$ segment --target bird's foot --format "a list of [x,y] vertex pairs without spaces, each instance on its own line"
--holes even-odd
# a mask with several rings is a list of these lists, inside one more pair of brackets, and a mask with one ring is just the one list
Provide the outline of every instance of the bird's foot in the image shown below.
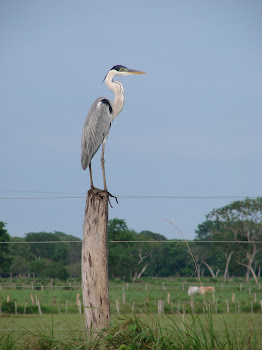
[[119,204],[118,201],[117,197],[113,195],[109,192],[106,190],[106,191],[108,195],[108,201],[112,209],[113,207],[110,201],[110,197],[115,198],[117,204]]
[[105,194],[108,196],[108,201],[111,208],[113,208],[112,203],[111,205],[110,197],[115,198],[117,204],[118,204],[118,200],[116,196],[112,195],[107,189],[104,189],[104,190],[96,188],[93,185],[89,191],[93,192],[95,194],[99,194],[102,198],[104,193]]

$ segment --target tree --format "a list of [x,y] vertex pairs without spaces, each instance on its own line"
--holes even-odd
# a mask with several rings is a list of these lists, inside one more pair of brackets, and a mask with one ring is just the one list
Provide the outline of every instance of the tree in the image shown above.
[[[11,270],[10,269],[12,259],[10,255],[10,249],[9,244],[5,243],[1,243],[0,246],[0,273],[3,274],[4,274]],[[11,238],[8,232],[5,228],[5,224],[4,222],[0,222],[0,241],[3,242],[10,242],[10,238]]]
[[66,280],[69,276],[69,274],[63,265],[47,259],[42,259],[40,260],[36,260],[30,264],[30,268],[29,268],[31,273],[35,273],[35,276],[39,278],[57,278],[62,280]]
[[[217,241],[221,241],[228,240],[232,241],[236,240],[236,233],[232,227],[230,230],[213,215],[213,213],[215,210],[210,213],[206,215],[207,220],[198,226],[198,228],[195,232],[197,233],[197,237],[196,241],[201,240],[214,241],[214,243],[208,243],[208,250],[206,245],[200,246],[198,245],[196,249],[198,251],[198,255],[201,256],[201,263],[207,267],[211,274],[213,278],[217,277],[220,269],[224,269],[224,283],[228,276],[229,265],[233,254],[236,251],[239,244],[237,243],[229,243],[225,245],[222,243],[216,243]],[[214,266],[216,269],[216,273],[214,273]]]
[[31,262],[35,259],[34,255],[31,253],[29,244],[24,244],[25,240],[24,238],[18,237],[12,237],[10,241],[15,243],[10,245],[10,255],[12,258],[12,263],[10,267],[11,276],[22,274],[23,275],[27,274],[29,271],[29,266]]
[[116,219],[116,218],[108,221],[108,240],[113,242],[116,241],[129,241],[126,243],[109,243],[108,261],[109,267],[109,277],[113,278],[117,277],[129,280],[133,273],[134,267],[136,263],[134,255],[135,243],[128,242],[136,240],[136,232],[129,229],[124,219]]
[[[40,243],[36,243],[34,244],[30,244],[30,249],[32,253],[35,257],[35,259],[48,259],[52,260],[53,257],[56,256],[56,250],[58,249],[59,245],[60,244],[52,243],[46,243],[48,244]],[[61,240],[52,233],[48,232],[32,232],[26,234],[25,239],[28,242],[46,242],[55,241],[59,241]]]
[[229,268],[229,264],[233,254],[238,256],[236,258],[238,264],[246,267],[246,282],[249,282],[250,271],[257,283],[257,280],[253,265],[255,261],[257,254],[261,249],[256,242],[257,241],[262,239],[262,198],[259,197],[255,199],[246,199],[243,201],[235,201],[228,205],[218,209],[215,209],[206,215],[207,221],[199,226],[197,232],[198,238],[203,238],[215,241],[221,240],[236,241],[235,243],[226,245],[220,244],[219,248],[214,245],[210,247],[219,255],[219,251],[224,253],[226,260],[224,278],[225,279]]
[[[156,241],[167,241],[166,237],[157,233],[151,231],[145,230],[136,235],[136,240],[141,240],[141,244],[137,245],[134,253],[136,261],[136,265],[134,268],[135,274],[134,272],[133,282],[141,277],[145,272],[150,270],[151,274],[154,275],[156,257],[160,254],[161,250],[161,243],[153,243]],[[143,241],[148,241],[144,244]]]

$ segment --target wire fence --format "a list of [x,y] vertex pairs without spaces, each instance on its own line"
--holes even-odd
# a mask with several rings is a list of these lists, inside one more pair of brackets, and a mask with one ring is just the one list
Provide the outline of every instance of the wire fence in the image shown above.
[[[233,199],[239,199],[237,200],[244,199],[248,199],[246,198],[254,199],[262,196],[237,196],[231,195],[227,196],[223,195],[221,196],[217,195],[203,196],[205,195],[191,196],[180,196],[172,195],[168,196],[164,195],[155,196],[151,195],[116,195],[117,198],[128,199]],[[16,197],[0,197],[0,200],[41,200],[64,199],[85,199],[86,197],[87,196],[80,195],[76,195],[74,196],[34,196],[28,197],[30,196]]]
[[[261,244],[262,240],[253,241],[227,240],[220,240],[216,241],[210,240],[190,240],[185,239],[181,240],[111,240],[107,243],[114,244],[128,244],[132,243],[137,244],[237,244]],[[210,196],[168,196],[126,195],[118,195],[117,198],[128,199],[166,199],[184,199],[188,200],[201,199],[205,200],[212,199],[222,199],[239,200],[256,198],[260,196],[236,196],[232,195],[228,196],[220,196],[216,195]],[[82,286],[80,285],[37,285],[32,283],[31,285],[0,285],[0,290],[5,289],[29,289],[33,290],[62,289],[68,290],[77,289],[81,290]],[[8,201],[13,200],[62,200],[85,199],[87,196],[77,195],[59,195],[57,196],[53,195],[47,196],[30,196],[0,197],[0,200],[4,200]],[[0,244],[51,244],[71,243],[76,244],[83,243],[82,240],[62,240],[58,241],[11,241],[7,242],[1,241]],[[215,288],[236,290],[243,289],[248,290],[250,295],[251,291],[261,291],[261,285],[259,282],[256,286],[247,284],[233,284],[227,285],[222,283]],[[183,289],[187,286],[196,284],[191,282],[183,285],[184,286],[165,285],[165,288],[174,291]],[[0,332],[14,331],[21,332],[26,331],[22,328],[7,328],[9,329],[0,328]],[[146,289],[161,290],[162,286],[147,285]],[[85,328],[80,328],[76,329],[70,329],[70,331],[81,331],[86,332]],[[231,328],[232,331],[247,331],[247,329],[235,328]],[[138,288],[145,288],[145,286],[130,285],[131,289]],[[249,331],[262,332],[261,328],[253,328]],[[122,289],[124,285],[114,286],[109,287],[116,289]],[[68,332],[68,329],[54,329],[58,332]],[[218,328],[213,330],[220,331],[225,331],[225,329]],[[38,331],[38,329],[27,329],[27,331]],[[50,331],[50,329],[41,329],[41,331]],[[47,191],[42,193],[47,194]],[[24,191],[28,193],[31,191]],[[32,190],[31,193],[35,193]]]
[[[208,243],[231,243],[250,244],[261,244],[262,242],[262,241],[241,241],[237,240],[227,241],[229,240],[223,241],[214,241],[206,240],[202,241],[198,240],[189,240],[186,239],[177,241],[173,240],[122,240],[111,240],[107,242],[110,243],[154,243],[175,244],[184,244],[191,243],[189,244]],[[6,241],[0,241],[0,244],[50,244],[69,243],[83,243],[83,241],[67,241],[62,240],[60,241]]]

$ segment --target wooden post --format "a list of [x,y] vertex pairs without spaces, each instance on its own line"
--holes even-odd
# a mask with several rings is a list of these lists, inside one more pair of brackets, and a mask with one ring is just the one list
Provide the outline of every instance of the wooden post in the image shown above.
[[229,303],[227,298],[226,300],[226,305],[228,314],[229,312]]
[[40,302],[38,299],[37,304],[40,316],[41,315],[42,315],[41,307]]
[[190,303],[191,307],[191,311],[194,316],[194,304],[193,297],[191,297],[191,302]]
[[232,303],[236,304],[235,303],[235,293],[233,293],[232,296]]
[[76,302],[77,307],[79,307],[80,297],[80,293],[77,293]]
[[110,308],[109,297],[108,274],[108,239],[107,235],[108,213],[108,193],[97,189],[90,189],[87,194],[85,212],[83,233],[82,254],[82,287],[84,314],[86,327],[88,332],[92,329],[98,331],[108,325],[110,321]]
[[119,302],[120,301],[116,300],[116,309],[118,314],[120,314],[119,306]]
[[81,316],[82,312],[82,309],[81,300],[79,300],[79,307],[78,305],[79,309],[79,313]]
[[160,314],[164,313],[164,300],[160,299],[158,301],[158,314]]
[[135,300],[133,300],[132,308],[132,312],[134,312],[135,306]]
[[146,303],[149,303],[149,294],[147,293]]

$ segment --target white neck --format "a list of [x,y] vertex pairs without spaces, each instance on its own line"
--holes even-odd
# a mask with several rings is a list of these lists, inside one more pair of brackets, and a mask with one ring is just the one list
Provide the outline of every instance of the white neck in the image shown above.
[[113,81],[113,77],[115,76],[115,73],[111,71],[107,74],[105,81],[105,83],[109,89],[111,89],[115,94],[115,98],[113,103],[112,101],[113,116],[112,114],[113,119],[115,119],[121,111],[123,107],[124,103],[124,89],[121,83],[117,81]]

